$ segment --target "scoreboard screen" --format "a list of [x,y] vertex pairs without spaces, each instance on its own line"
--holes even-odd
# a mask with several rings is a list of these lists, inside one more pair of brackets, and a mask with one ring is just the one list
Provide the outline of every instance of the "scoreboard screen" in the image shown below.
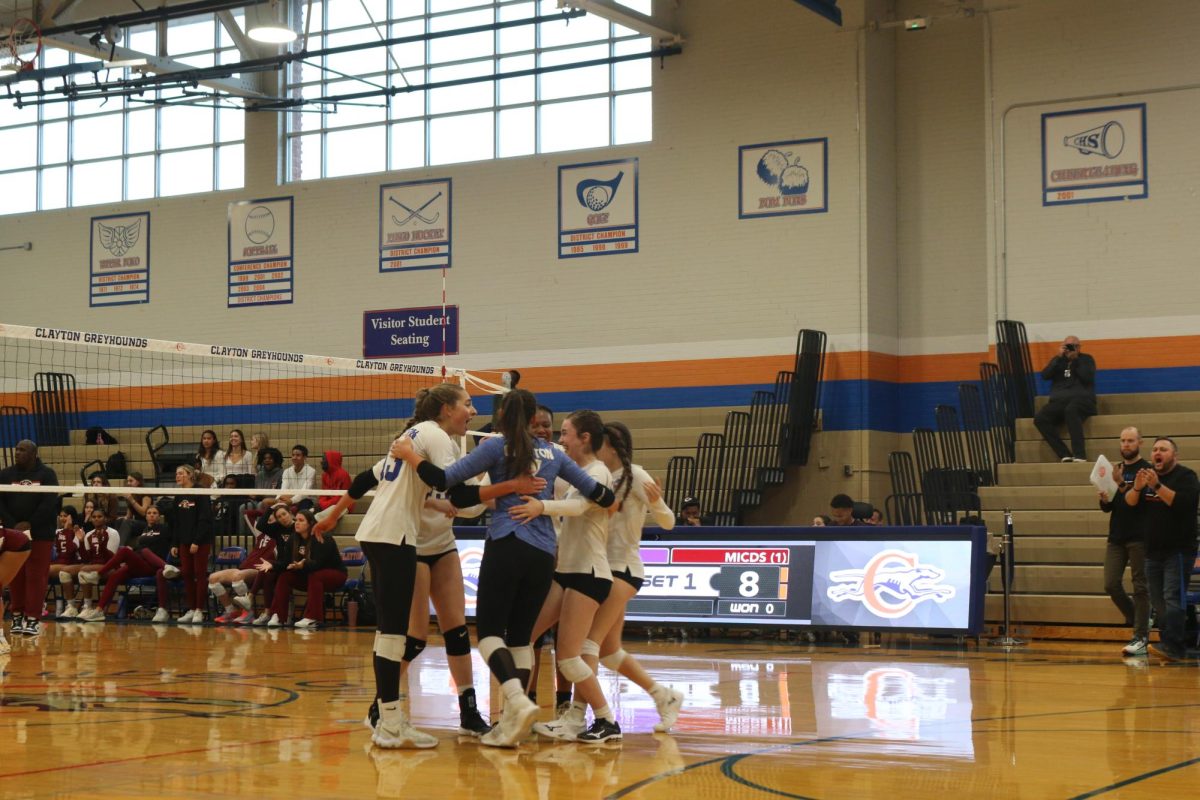
[[[641,549],[645,570],[644,585],[627,607],[627,621],[650,624],[665,623],[722,626],[772,626],[832,628],[840,630],[885,630],[974,634],[982,628],[983,597],[986,590],[985,529],[981,527],[950,526],[931,528],[854,527],[850,528],[691,528],[686,531],[646,530]],[[473,616],[479,562],[483,549],[483,528],[456,528],[466,590],[468,616]]]

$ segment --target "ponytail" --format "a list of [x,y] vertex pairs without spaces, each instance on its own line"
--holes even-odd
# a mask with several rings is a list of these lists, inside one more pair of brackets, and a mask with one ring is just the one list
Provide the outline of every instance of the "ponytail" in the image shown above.
[[604,427],[608,443],[616,454],[622,465],[623,475],[614,487],[614,492],[622,503],[625,500],[632,488],[633,481],[632,468],[632,439],[630,431],[622,422],[609,422]]
[[498,410],[498,417],[493,426],[505,437],[505,461],[506,477],[512,478],[529,473],[534,463],[532,438],[528,431],[529,424],[537,410],[536,397],[530,392],[523,389],[512,389],[502,397]]

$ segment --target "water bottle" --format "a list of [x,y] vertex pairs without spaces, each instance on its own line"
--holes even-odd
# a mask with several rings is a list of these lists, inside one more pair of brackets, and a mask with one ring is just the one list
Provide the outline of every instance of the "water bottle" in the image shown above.
[[347,625],[352,628],[357,627],[357,621],[359,605],[356,600],[351,599],[347,601],[346,606]]

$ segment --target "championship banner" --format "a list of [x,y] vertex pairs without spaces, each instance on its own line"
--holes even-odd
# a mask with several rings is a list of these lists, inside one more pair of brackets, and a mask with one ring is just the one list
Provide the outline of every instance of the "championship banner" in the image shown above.
[[366,311],[363,315],[363,359],[380,359],[444,355],[457,355],[459,351],[459,310],[457,305],[447,305],[444,317],[442,306]]
[[380,186],[380,209],[379,230],[380,272],[444,268],[451,267],[451,244],[452,180],[448,179],[388,184]]
[[828,211],[828,138],[816,138],[739,146],[738,174],[739,219],[799,214],[823,213]]
[[142,212],[133,214],[93,217],[90,223],[90,260],[89,303],[91,307],[149,303],[150,213]]
[[1042,113],[1042,186],[1044,206],[1146,198],[1148,194],[1146,117],[1146,103]]
[[638,158],[559,166],[558,203],[559,259],[638,252],[639,238],[638,200]]
[[232,202],[228,208],[228,307],[281,304],[292,304],[294,283],[293,233],[294,197],[282,197]]

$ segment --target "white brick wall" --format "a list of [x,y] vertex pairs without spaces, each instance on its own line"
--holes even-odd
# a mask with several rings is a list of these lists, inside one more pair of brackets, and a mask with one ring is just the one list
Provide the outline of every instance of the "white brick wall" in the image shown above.
[[[474,367],[698,358],[791,352],[800,326],[825,329],[834,349],[933,354],[984,350],[995,311],[1029,322],[1036,336],[1058,337],[1064,325],[1114,329],[1119,318],[1182,332],[1200,332],[1191,264],[1200,245],[1196,194],[1200,165],[1194,154],[1198,95],[1192,90],[1122,98],[1148,102],[1151,183],[1149,200],[1043,209],[1039,198],[1038,106],[1010,111],[1004,124],[1003,153],[989,151],[989,125],[996,142],[1005,110],[1022,103],[1161,88],[1190,82],[1199,64],[1200,3],[1189,0],[1012,0],[986,19],[939,19],[924,33],[864,33],[854,30],[888,6],[847,1],[845,31],[787,0],[692,0],[668,6],[687,40],[684,54],[654,65],[654,141],[639,145],[283,186],[274,185],[278,119],[254,114],[247,126],[248,186],[245,191],[0,218],[0,243],[34,241],[34,252],[0,252],[0,320],[351,355],[361,350],[362,310],[435,304],[441,297],[437,272],[379,275],[375,249],[379,183],[432,177],[453,177],[455,240],[449,299],[462,308],[462,361]],[[555,255],[557,165],[625,156],[640,158],[641,253],[560,262]],[[290,306],[229,310],[225,306],[225,207],[230,200],[283,194],[296,196],[296,302]],[[829,136],[830,213],[739,221],[736,206],[737,146],[744,143]],[[88,217],[140,209],[152,212],[152,302],[148,307],[87,308]],[[1009,195],[987,189],[995,166],[1003,162]],[[904,0],[897,13],[930,12],[930,3]],[[1130,302],[1145,293],[1155,296],[1153,314]],[[953,11],[958,4],[935,4],[934,12]],[[991,225],[1005,234],[988,245]]]

